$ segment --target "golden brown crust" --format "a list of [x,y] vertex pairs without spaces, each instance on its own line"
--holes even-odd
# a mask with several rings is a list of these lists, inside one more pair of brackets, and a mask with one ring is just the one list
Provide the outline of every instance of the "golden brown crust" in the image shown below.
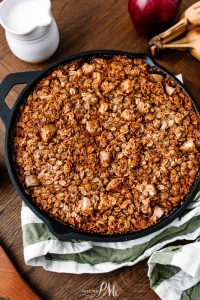
[[14,144],[15,160],[21,182],[25,186],[25,181],[33,176],[35,185],[26,187],[27,191],[41,208],[58,220],[68,223],[81,230],[106,234],[112,234],[136,231],[146,228],[156,223],[165,216],[169,215],[176,206],[181,203],[193,184],[199,169],[200,125],[197,115],[190,99],[176,82],[155,69],[150,67],[141,59],[131,59],[121,56],[115,56],[111,59],[94,58],[86,62],[82,61],[75,61],[56,69],[48,76],[41,81],[30,95],[22,109],[17,123]]

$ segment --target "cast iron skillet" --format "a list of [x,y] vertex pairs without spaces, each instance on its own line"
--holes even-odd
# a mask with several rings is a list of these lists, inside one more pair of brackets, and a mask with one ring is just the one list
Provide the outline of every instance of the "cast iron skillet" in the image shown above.
[[[12,143],[16,120],[19,113],[20,106],[24,103],[30,93],[39,81],[57,66],[78,59],[87,59],[91,57],[99,57],[110,58],[114,55],[124,55],[130,58],[143,58],[149,66],[154,66],[159,69],[165,74],[170,75],[183,89],[187,93],[191,99],[200,119],[200,107],[192,96],[183,85],[175,76],[152,60],[147,54],[139,53],[132,53],[110,50],[100,50],[98,51],[94,51],[86,52],[75,55],[69,56],[65,59],[42,71],[25,72],[10,74],[3,80],[0,86],[0,116],[4,123],[6,129],[5,142],[5,148],[6,162],[10,177],[15,188],[20,196],[26,204],[48,227],[52,234],[61,240],[77,239],[101,242],[118,242],[136,239],[150,234],[163,228],[172,222],[176,218],[181,216],[184,212],[186,208],[192,201],[197,193],[200,189],[200,172],[190,192],[186,197],[182,204],[181,204],[168,216],[164,218],[158,223],[146,229],[131,233],[120,235],[104,235],[88,233],[79,231],[67,225],[55,220],[44,212],[40,210],[29,195],[25,193],[24,189],[18,178],[14,163],[12,156]],[[22,83],[28,83],[21,93],[12,109],[9,109],[5,102],[5,98],[13,86]]]

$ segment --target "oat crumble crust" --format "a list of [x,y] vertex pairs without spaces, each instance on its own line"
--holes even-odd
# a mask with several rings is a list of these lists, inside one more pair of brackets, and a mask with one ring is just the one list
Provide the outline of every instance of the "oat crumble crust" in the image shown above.
[[171,78],[161,73],[156,68],[150,67],[141,59],[130,59],[123,56],[113,56],[112,59],[94,58],[76,61],[58,67],[50,74],[39,82],[22,107],[17,123],[14,139],[14,158],[21,183],[40,208],[55,218],[71,225],[78,229],[88,232],[107,234],[122,234],[139,230],[149,227],[171,213],[175,207],[181,203],[193,184],[198,173],[200,162],[199,156],[200,142],[200,122],[190,99],[177,83]]

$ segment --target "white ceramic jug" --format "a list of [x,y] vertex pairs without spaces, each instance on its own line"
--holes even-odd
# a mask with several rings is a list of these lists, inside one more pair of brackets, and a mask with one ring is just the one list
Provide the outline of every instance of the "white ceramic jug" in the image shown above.
[[59,42],[59,34],[57,26],[51,12],[51,4],[50,0],[5,0],[0,3],[0,24],[4,27],[8,44],[13,53],[19,58],[30,63],[36,63],[41,62],[49,58],[57,49]]

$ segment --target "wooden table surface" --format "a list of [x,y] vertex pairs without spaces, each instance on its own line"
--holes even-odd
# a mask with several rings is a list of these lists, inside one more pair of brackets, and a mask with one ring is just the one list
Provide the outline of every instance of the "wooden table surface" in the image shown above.
[[[66,274],[60,274],[47,272],[40,267],[30,267],[25,265],[23,255],[21,223],[20,220],[21,200],[14,189],[8,175],[5,162],[3,141],[4,137],[4,127],[0,120],[0,218],[1,222],[0,231],[0,241],[19,271],[25,279],[43,299],[59,300],[63,299],[70,300],[74,300],[79,298],[81,289],[90,289],[99,287],[102,281],[106,281],[116,285],[119,291],[119,299],[128,300],[144,300],[142,299],[154,300],[158,299],[157,295],[150,289],[147,274],[147,263],[144,261],[132,267],[127,267],[105,274],[99,274],[95,275],[89,274],[78,275]],[[43,68],[69,54],[92,49],[115,49],[136,52],[146,52],[146,47],[147,41],[135,32],[129,17],[127,9],[127,1],[123,0],[52,0],[53,14],[58,24],[61,37],[60,46],[54,56],[48,61],[43,64],[37,65],[32,65],[18,60],[10,51],[7,45],[3,29],[0,27],[0,79],[3,79],[8,73],[22,71],[35,70]],[[184,81],[198,101],[200,102],[200,64],[192,58],[189,54],[183,52],[169,51],[161,55],[158,61],[165,67],[176,74],[182,73]],[[7,97],[9,104],[14,102],[23,86],[23,85],[14,87]],[[188,1],[183,1],[182,10],[196,1]],[[89,299],[87,297],[81,299]]]

